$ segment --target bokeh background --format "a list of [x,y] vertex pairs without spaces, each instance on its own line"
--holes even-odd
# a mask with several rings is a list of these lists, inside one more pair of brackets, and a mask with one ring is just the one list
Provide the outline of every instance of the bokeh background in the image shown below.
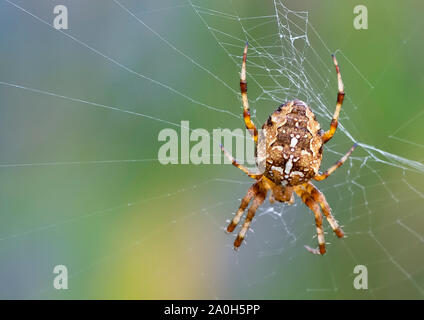
[[[238,90],[238,51],[242,43],[234,38],[216,40],[202,19],[217,30],[243,37],[223,16],[250,17],[275,15],[274,1],[235,0],[231,1],[192,1],[178,0],[144,1],[120,0],[132,15],[115,1],[18,1],[0,0],[0,298],[40,299],[197,299],[210,298],[329,299],[424,298],[423,220],[424,190],[422,161],[424,157],[423,129],[424,45],[422,40],[424,3],[413,1],[282,1],[289,9],[308,12],[310,46],[306,50],[327,63],[321,76],[329,83],[320,89],[331,113],[336,96],[336,82],[328,52],[338,53],[348,97],[342,111],[342,129],[328,146],[322,167],[330,166],[353,143],[346,133],[362,144],[353,158],[331,178],[318,184],[349,236],[341,241],[328,232],[328,253],[322,257],[309,254],[303,245],[315,246],[313,217],[298,199],[293,207],[266,204],[258,212],[245,246],[236,253],[232,248],[233,236],[225,234],[223,230],[252,181],[230,165],[163,165],[158,162],[159,131],[188,120],[192,129],[243,128]],[[261,92],[252,84],[249,92],[257,124],[261,123],[277,106],[275,102],[257,98]],[[67,5],[69,13],[69,30],[57,31],[52,26],[55,4]],[[353,29],[353,8],[357,3],[368,6],[369,30]],[[54,290],[53,267],[60,264],[67,266],[69,274],[69,290]],[[353,268],[359,264],[368,266],[369,290],[355,290]],[[234,56],[223,51],[222,43],[234,44]],[[319,112],[319,119],[325,129],[328,115]],[[266,37],[265,29],[257,28],[255,38]],[[250,29],[259,21],[245,20]],[[297,98],[290,91],[284,99]]]

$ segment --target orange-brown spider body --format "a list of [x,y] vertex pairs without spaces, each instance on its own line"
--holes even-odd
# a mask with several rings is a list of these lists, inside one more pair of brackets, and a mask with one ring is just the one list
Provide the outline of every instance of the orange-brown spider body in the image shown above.
[[303,102],[299,100],[295,100],[286,103],[274,111],[262,128],[265,142],[266,159],[264,176],[271,180],[276,184],[281,184],[284,186],[295,186],[307,182],[317,174],[322,160],[322,132],[314,114],[310,108]]
[[277,201],[281,202],[294,203],[294,193],[298,195],[308,208],[314,213],[318,243],[318,249],[312,249],[305,246],[309,252],[322,255],[326,252],[324,234],[322,224],[324,215],[336,235],[341,238],[344,233],[331,213],[331,209],[324,196],[309,180],[321,181],[328,177],[347,160],[355,148],[356,144],[338,161],[324,173],[320,174],[319,170],[321,163],[324,144],[332,138],[338,126],[338,119],[345,93],[340,71],[337,61],[333,54],[333,61],[337,72],[338,88],[336,107],[329,130],[323,132],[310,107],[300,100],[289,101],[275,110],[262,127],[261,139],[258,139],[258,131],[251,119],[247,93],[246,70],[247,43],[243,53],[240,81],[241,96],[244,110],[243,114],[246,127],[251,133],[257,148],[257,161],[261,163],[265,162],[262,173],[253,173],[239,163],[221,146],[224,153],[231,161],[233,165],[240,169],[256,181],[248,190],[232,220],[227,228],[228,233],[234,231],[250,203],[245,220],[239,233],[234,242],[234,248],[237,249],[243,241],[256,211],[266,198],[268,191],[270,191],[270,203]]

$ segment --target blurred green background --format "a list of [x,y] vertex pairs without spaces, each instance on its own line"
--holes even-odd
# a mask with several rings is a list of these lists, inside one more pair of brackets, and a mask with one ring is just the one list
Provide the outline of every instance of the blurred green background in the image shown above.
[[[235,0],[231,1],[150,1],[120,0],[130,13],[113,1],[13,1],[21,10],[7,1],[0,0],[0,298],[83,299],[111,298],[120,299],[195,299],[212,298],[329,299],[424,298],[423,220],[424,188],[422,162],[424,158],[423,128],[424,46],[422,39],[424,3],[413,1],[283,1],[289,9],[308,12],[309,55],[322,60],[315,71],[328,83],[315,82],[327,106],[322,109],[310,102],[324,128],[329,124],[328,115],[321,110],[333,110],[337,87],[329,52],[337,52],[348,97],[343,107],[341,123],[345,130],[339,130],[324,155],[323,168],[333,164],[352,144],[346,132],[362,144],[352,159],[331,178],[317,185],[325,194],[336,216],[349,236],[341,241],[328,232],[328,253],[322,257],[309,254],[302,246],[315,246],[313,217],[299,199],[294,206],[265,204],[258,212],[245,246],[235,253],[232,248],[233,237],[223,232],[227,223],[252,181],[230,165],[162,165],[157,160],[159,131],[187,119],[192,129],[243,128],[238,88],[240,41],[234,38],[216,40],[205,24],[231,35],[243,36],[225,16],[250,17],[275,15],[274,1]],[[249,91],[256,122],[261,124],[277,106],[275,102],[257,98],[261,92],[253,83]],[[69,30],[58,31],[51,27],[55,4],[67,5],[69,17]],[[353,29],[353,8],[357,3],[368,6],[369,30]],[[67,266],[69,277],[69,290],[55,290],[53,268],[60,264]],[[353,268],[360,264],[368,267],[369,290],[355,290]],[[245,20],[256,40],[267,36],[259,21]],[[234,45],[234,52],[224,52],[222,43]],[[290,93],[281,99],[288,100],[298,97]],[[276,33],[276,26],[268,25],[270,32]]]

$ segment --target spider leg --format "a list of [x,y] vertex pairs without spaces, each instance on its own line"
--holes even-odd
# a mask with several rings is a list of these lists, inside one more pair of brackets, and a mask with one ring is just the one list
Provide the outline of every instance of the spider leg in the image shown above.
[[343,231],[339,226],[337,222],[331,212],[331,209],[325,197],[312,183],[308,182],[309,183],[304,184],[304,186],[306,190],[312,197],[315,201],[319,203],[324,214],[332,229],[336,235],[340,238],[344,237],[344,233]]
[[322,226],[322,219],[323,221],[322,215],[319,204],[315,201],[309,193],[301,186],[296,186],[295,189],[296,194],[300,197],[305,204],[312,210],[315,216],[315,220],[317,235],[318,239],[319,249],[312,249],[306,246],[305,247],[307,250],[315,254],[320,254],[322,255],[326,253],[325,244],[324,232]]
[[241,71],[240,84],[241,94],[243,107],[244,111],[243,114],[244,120],[246,127],[253,136],[256,145],[258,138],[258,131],[256,127],[252,121],[251,121],[249,104],[247,94],[246,70],[246,61],[247,55],[248,43],[246,43],[243,54],[242,67]]
[[227,228],[227,232],[231,233],[232,232],[233,232],[235,228],[238,224],[245,210],[253,197],[257,194],[258,190],[258,186],[255,182],[248,190],[245,196],[242,200],[238,210],[230,223]]
[[338,120],[340,111],[344,98],[345,95],[344,90],[344,86],[343,84],[339,66],[334,54],[333,53],[332,58],[336,69],[338,81],[338,91],[336,108],[330,125],[330,129],[323,134],[322,139],[324,143],[325,143],[329,141],[333,136],[337,128],[338,124]]
[[350,156],[357,146],[357,143],[355,143],[347,153],[339,160],[336,163],[323,173],[315,176],[312,178],[317,181],[321,181],[325,179],[329,176],[346,161],[349,156]]
[[239,168],[241,170],[250,177],[254,179],[260,179],[262,176],[262,174],[257,174],[250,172],[249,171],[247,168],[237,162],[237,161],[221,144],[220,147],[223,152],[235,167]]
[[239,233],[234,242],[234,248],[236,251],[241,244],[245,237],[248,229],[255,214],[259,206],[262,204],[266,197],[267,193],[267,189],[265,188],[261,188],[255,196],[250,207],[249,207],[247,215],[242,227]]
[[269,198],[269,202],[272,204],[274,204],[276,200],[273,193],[274,192],[270,192]]

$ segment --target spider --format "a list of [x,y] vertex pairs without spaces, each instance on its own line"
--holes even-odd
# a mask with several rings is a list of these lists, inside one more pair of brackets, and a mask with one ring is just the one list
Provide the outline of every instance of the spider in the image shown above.
[[[294,203],[294,192],[298,195],[309,209],[314,213],[318,243],[318,248],[314,249],[304,246],[311,253],[324,255],[326,251],[324,235],[322,224],[323,219],[322,211],[332,229],[340,239],[345,234],[331,213],[331,209],[324,196],[309,180],[321,181],[327,178],[346,161],[356,147],[356,142],[345,155],[324,173],[319,173],[323,150],[323,145],[332,138],[337,128],[339,115],[345,93],[340,71],[336,58],[332,55],[337,74],[338,84],[338,91],[336,108],[328,131],[321,130],[314,114],[307,104],[297,99],[286,103],[280,106],[271,114],[266,122],[262,127],[263,138],[262,146],[265,151],[265,171],[261,174],[254,174],[236,161],[221,145],[221,149],[234,165],[256,181],[248,190],[232,220],[226,229],[229,233],[233,232],[240,221],[245,210],[252,201],[241,229],[234,242],[234,249],[238,249],[243,241],[256,211],[266,198],[269,189],[270,191],[269,203],[280,202]],[[252,135],[256,146],[256,153],[258,153],[258,131],[251,119],[247,93],[246,70],[246,61],[248,46],[247,42],[243,54],[240,82],[244,121],[247,128]]]

